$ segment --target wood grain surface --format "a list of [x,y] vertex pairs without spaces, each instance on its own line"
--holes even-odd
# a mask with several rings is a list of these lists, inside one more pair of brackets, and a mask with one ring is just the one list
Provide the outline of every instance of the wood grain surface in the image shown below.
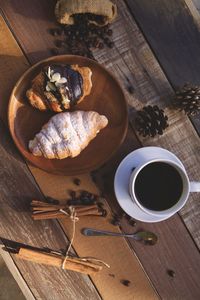
[[192,1],[194,4],[197,10],[200,11],[200,4],[199,0],[192,0]]
[[[136,20],[155,54],[169,81],[174,88],[181,86],[188,82],[195,84],[200,84],[200,59],[199,55],[200,41],[200,33],[199,31],[200,17],[192,3],[192,0],[182,0],[170,1],[166,0],[162,1],[162,6],[159,0],[152,1],[141,0],[137,1],[126,0],[126,2]],[[190,118],[200,136],[200,114]]]
[[[128,102],[133,107],[130,111],[130,116],[134,115],[135,108],[139,108],[146,103],[152,104],[160,102],[163,107],[167,105],[172,93],[171,87],[131,15],[122,1],[117,1],[119,10],[119,17],[113,25],[115,48],[110,50],[95,51],[95,58],[115,73],[125,91]],[[134,249],[160,295],[164,299],[199,299],[198,281],[199,275],[199,253],[181,219],[177,215],[167,221],[153,225],[137,222],[137,228],[151,229],[160,236],[158,246],[148,248],[132,243]],[[54,26],[51,9],[46,10],[47,1],[37,2],[37,12],[35,8],[36,0],[32,4],[22,1],[11,1],[2,1],[1,6],[23,50],[31,62],[35,62],[44,57],[50,55],[49,49],[53,46],[53,38],[47,34],[48,27]],[[196,157],[198,153],[198,140],[189,122],[181,114],[171,112],[170,119],[173,125],[166,131],[168,139],[159,138],[152,141],[147,139],[142,141],[145,145],[153,143],[157,145],[165,145],[169,149],[173,149],[175,153],[179,153],[182,160],[187,163],[188,169],[197,163]],[[120,159],[127,153],[140,145],[129,130],[130,134],[114,161],[104,168],[98,173],[100,187],[103,178],[105,179],[103,183],[105,189],[109,195],[108,200],[113,209],[119,209],[113,196],[113,191],[109,192],[112,181],[112,175]],[[199,214],[198,204],[191,200],[182,215],[184,220],[191,233],[197,242],[199,241],[199,227],[193,217]],[[32,172],[45,194],[55,195],[54,184],[57,177],[51,176],[48,181],[44,180],[45,173],[37,169],[32,168]],[[62,177],[56,196],[61,199],[65,199],[67,190],[71,185],[71,179]],[[92,190],[94,187],[86,176],[81,176],[82,188],[86,186]],[[192,160],[187,154],[188,147],[185,151],[179,151],[185,148],[187,138],[192,146],[188,149],[192,155]],[[123,230],[134,230],[124,219],[122,226]],[[167,274],[167,269],[173,269],[176,275],[174,279]],[[130,95],[126,89],[130,84],[134,89],[134,94]],[[178,136],[173,133],[174,124],[177,125]],[[77,242],[76,246],[81,254],[81,245]],[[68,232],[67,225],[63,224],[63,228]],[[187,131],[183,128],[186,121]],[[21,30],[26,27],[26,31]],[[27,22],[28,17],[31,21]],[[189,127],[189,135],[187,132]]]
[[[1,209],[0,212],[0,237],[10,239],[15,241],[40,247],[46,247],[52,249],[65,249],[68,243],[68,241],[57,222],[50,222],[46,221],[40,222],[34,222],[31,218],[31,214],[29,210],[30,202],[32,198],[43,199],[42,195],[27,167],[18,153],[9,136],[7,130],[0,121],[0,134],[1,138],[0,147],[0,191],[1,189],[0,204]],[[36,264],[32,264],[16,258],[15,262],[17,266],[32,292],[37,299],[87,299],[100,299],[100,298],[89,278],[78,273],[51,268]],[[79,290],[75,284],[76,280],[79,284]]]
[[[106,269],[99,274],[91,277],[103,299],[113,300],[126,298],[131,300],[134,294],[137,299],[142,299],[144,295],[150,299],[157,299],[158,297],[144,271],[135,255],[130,249],[124,239],[115,240],[114,249],[118,249],[115,255],[110,255],[113,251],[113,245],[108,239],[106,243],[100,244],[93,240],[92,241],[85,239],[80,243],[77,237],[77,251],[79,255],[84,256],[92,255],[109,262],[111,266],[111,269]],[[42,187],[43,178],[48,187],[47,194],[44,186],[43,193],[56,198],[61,199],[60,195],[63,194],[64,198],[68,197],[67,191],[73,189],[74,186],[72,178],[64,176],[57,176],[45,173],[46,172],[38,173],[39,169],[29,166],[36,180],[40,181],[40,187]],[[34,288],[38,293],[36,298],[41,297],[40,288],[37,287],[38,285],[37,278],[40,282],[39,287],[42,285],[41,277],[33,277],[32,280],[31,290],[35,284]],[[17,52],[19,49],[13,41],[11,37],[11,33],[4,28],[3,32],[6,32],[6,38],[3,39],[5,46],[11,43],[16,49]],[[87,181],[88,183],[88,190],[95,186],[93,185],[89,175],[84,175],[83,179],[85,182],[83,189],[87,188]],[[138,147],[138,141],[132,137],[134,137],[133,133],[129,132],[127,139],[135,148],[134,140],[136,144]],[[71,237],[71,228],[70,224],[63,222],[63,228],[69,237]],[[123,285],[121,281],[128,278],[129,278],[132,283],[128,288]],[[102,226],[113,227],[108,222],[108,220],[102,220]],[[7,80],[7,75],[3,76],[3,73],[0,82],[2,79],[2,89],[4,86],[6,78]],[[33,231],[30,240],[33,240],[34,244],[37,237]],[[77,280],[75,285],[78,291],[79,289],[79,281]],[[7,81],[6,89],[12,90],[11,87]],[[77,229],[79,233],[82,225],[81,222]],[[86,298],[93,299],[93,294],[90,296],[85,295]],[[5,28],[5,24],[1,18],[1,25]],[[97,219],[97,224],[101,227],[101,221]],[[109,275],[113,271],[115,274],[115,278]],[[126,258],[126,262],[121,263],[124,259],[124,255]],[[47,291],[46,297],[50,297],[50,295]],[[91,219],[94,227],[96,223]],[[77,300],[81,296],[77,293]],[[62,294],[61,294],[58,299],[62,299]],[[13,68],[10,64],[8,68]],[[106,247],[107,251],[102,251]],[[41,272],[40,276],[45,276]],[[45,238],[42,242],[46,243]],[[7,101],[6,99],[2,99],[2,101]],[[43,225],[39,220],[39,224]],[[52,272],[55,271],[51,267]],[[0,83],[0,90],[1,88],[1,81]],[[39,179],[37,176],[39,173]]]
[[[162,89],[159,92],[160,97],[152,98],[151,103],[159,105],[161,107],[166,108],[166,112],[169,118],[169,123],[170,125],[164,136],[153,139],[145,139],[142,141],[143,145],[159,145],[173,152],[181,159],[187,170],[190,180],[200,181],[200,171],[199,167],[200,163],[200,144],[198,135],[192,127],[189,119],[183,114],[176,111],[172,108],[171,101],[173,92],[166,78],[161,69],[152,72],[152,69],[156,70],[159,66],[155,60],[150,67],[147,71],[156,84],[160,83],[158,87]],[[200,229],[199,231],[200,209],[199,194],[195,193],[190,194],[189,200],[186,206],[182,209],[180,213],[186,225],[197,244],[200,248]],[[175,65],[174,77],[176,73],[176,64],[174,60],[174,63],[170,62],[170,66]],[[140,107],[139,103],[134,102],[134,108]],[[197,71],[196,69],[195,74],[196,81],[198,80]],[[185,74],[186,70],[182,70],[180,74]],[[185,41],[187,47],[189,47],[189,42]],[[149,55],[146,53],[145,57],[149,59]],[[173,5],[177,6],[177,2],[173,2]],[[173,35],[176,30],[171,29]],[[199,114],[197,117],[197,124],[199,121]],[[133,2],[129,2],[130,6],[133,5]],[[189,70],[192,74],[193,67]],[[197,32],[197,28],[193,33]],[[161,48],[159,52],[163,52]],[[163,40],[166,38],[163,35]],[[185,26],[187,31],[187,26]],[[173,79],[175,82],[175,77]],[[139,5],[141,5],[141,1]],[[166,36],[167,32],[165,32]],[[177,38],[175,42],[176,44]],[[198,61],[197,66],[198,68]]]

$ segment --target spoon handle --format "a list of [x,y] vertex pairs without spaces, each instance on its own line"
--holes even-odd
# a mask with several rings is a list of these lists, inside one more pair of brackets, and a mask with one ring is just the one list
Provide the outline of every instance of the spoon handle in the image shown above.
[[133,236],[128,234],[117,233],[106,231],[98,230],[90,228],[84,228],[82,231],[83,234],[87,236],[115,236],[124,237],[128,237]]

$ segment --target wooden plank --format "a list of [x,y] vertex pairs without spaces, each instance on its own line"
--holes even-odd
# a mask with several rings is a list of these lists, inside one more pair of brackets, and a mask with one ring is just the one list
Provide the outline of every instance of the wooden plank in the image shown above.
[[[153,103],[161,98],[165,103],[172,92],[170,86],[142,35],[122,1],[117,1],[119,9],[119,17],[113,26],[115,38],[115,43],[116,47],[110,51],[106,50],[101,51],[95,53],[96,58],[114,72],[117,77],[125,88],[127,86],[127,76],[135,89],[134,95],[130,95],[125,91],[129,103],[136,108],[140,108],[142,104],[149,103]],[[176,216],[171,220],[154,225],[154,232],[160,232],[160,228],[162,228],[160,235],[162,237],[159,241],[159,247],[151,248],[153,252],[144,248],[142,252],[138,250],[138,255],[148,273],[155,286],[162,298],[167,299],[173,298],[174,294],[178,298],[191,299],[199,296],[198,281],[198,271],[195,266],[199,264],[199,254],[193,242],[184,226],[178,216]],[[18,18],[12,11],[12,8],[4,2],[4,10],[10,23],[15,25],[15,32],[24,50],[29,49],[31,60],[36,61],[40,59],[40,46],[42,46],[42,40],[39,35],[36,54],[32,52],[28,42],[23,38],[23,34],[16,28],[22,28],[27,24],[18,14]],[[49,178],[48,184],[43,181],[45,173],[39,170],[35,170],[34,175],[42,188],[47,194],[56,195],[52,185],[57,178],[49,174]],[[66,197],[67,180],[63,176],[60,180],[59,191],[56,196],[62,199]],[[166,269],[172,266],[179,275],[175,281],[168,277]],[[36,33],[39,29],[35,32],[28,23],[26,27],[30,36],[36,37]],[[50,20],[42,24],[44,33],[54,21]],[[50,37],[45,35],[48,47],[52,47],[53,43]],[[116,202],[113,198],[109,198],[109,203],[113,208],[117,207]],[[152,225],[143,224],[138,221],[138,228],[142,227],[148,229]],[[178,228],[180,233],[174,238],[173,228]],[[34,10],[29,3],[29,7],[25,7],[25,13]],[[192,269],[194,270],[193,279],[188,271]],[[86,183],[85,179],[81,177],[84,188]],[[23,8],[19,4],[19,9],[23,15]],[[187,237],[183,245],[182,243],[182,237]],[[179,250],[181,253],[182,261],[179,260]],[[154,259],[149,261],[150,253]],[[179,274],[185,270],[183,277]],[[160,139],[153,141],[158,144]],[[111,171],[111,164],[107,167]],[[192,261],[186,258],[193,257]],[[179,123],[180,113],[177,118]],[[181,155],[184,159],[185,152]],[[112,179],[108,173],[107,177]],[[138,247],[133,245],[135,250]],[[192,283],[192,289],[189,288]],[[43,12],[46,14],[47,9]],[[150,142],[146,139],[146,143]],[[176,242],[174,248],[174,240]]]
[[[154,103],[164,107],[168,106],[167,112],[169,116],[170,127],[169,127],[167,132],[162,138],[152,139],[147,139],[143,141],[143,145],[159,145],[172,151],[182,160],[187,170],[191,180],[200,180],[199,160],[200,146],[198,137],[191,126],[188,118],[183,115],[185,114],[174,111],[170,108],[170,102],[172,91],[169,85],[163,89],[164,96],[159,99],[154,99]],[[199,220],[200,212],[198,200],[200,196],[196,193],[190,195],[190,200],[187,204],[181,211],[181,215],[185,223],[199,247],[200,247],[200,239]],[[133,2],[128,3],[130,7],[134,8],[134,14],[136,15],[138,9],[137,17],[139,14],[139,7],[141,10],[141,14],[145,25],[145,11],[148,15],[147,20],[149,20],[149,27],[150,25],[150,19],[153,23],[153,16],[158,16],[155,17],[158,23],[159,19],[157,9],[161,14],[162,7],[160,9],[157,1],[153,2],[156,5],[154,11],[151,5],[147,6],[147,2],[141,1],[137,5],[133,6]],[[169,62],[169,68],[174,68],[174,75],[170,73],[171,82],[176,82],[177,67],[181,69],[181,74],[186,77],[184,69],[176,64],[174,56],[174,61]],[[164,30],[172,33],[172,35],[177,33],[175,29],[167,30],[163,24],[165,22],[165,18],[169,21],[170,18],[164,15],[164,7],[169,14],[169,10],[164,6],[168,4],[164,1],[163,12],[163,19],[161,27],[164,35]],[[199,81],[200,77],[197,74],[198,66],[198,61],[191,67],[189,72],[191,77],[194,70],[193,76]],[[179,1],[174,1],[172,7],[175,4],[174,11],[180,11],[180,19],[184,17],[190,20],[191,16],[187,17],[185,10],[183,13],[181,7],[179,10],[176,6]],[[159,32],[158,37],[158,42],[161,48],[162,43],[159,40],[163,38],[164,39],[166,34],[168,39],[172,39],[166,32],[163,37]],[[195,42],[191,43],[185,39],[185,48],[190,47],[195,51],[196,46],[192,46]],[[188,61],[182,58],[184,68],[189,67]],[[195,119],[195,123],[198,127],[200,123],[199,114]],[[161,87],[161,82],[168,82],[163,77],[158,83]],[[177,19],[178,24],[176,28],[180,29],[181,25]],[[166,61],[162,59],[162,67],[168,67],[163,64]],[[186,26],[186,30],[192,30],[189,25]],[[164,55],[163,49],[160,48],[161,55]],[[154,34],[158,27],[157,25],[153,30]],[[153,33],[149,32],[149,41]],[[195,29],[193,34],[197,34],[197,29]],[[180,49],[176,52],[181,52],[181,45],[179,45]],[[189,49],[187,53],[179,54],[187,56]],[[182,46],[184,45],[184,41],[181,39]],[[178,43],[174,36],[175,43]],[[146,10],[144,5],[141,3],[146,4]],[[193,39],[193,35],[191,34],[191,39]],[[189,59],[192,57],[188,54]],[[169,28],[173,24],[169,24]],[[185,8],[186,12],[189,9]],[[153,71],[149,70],[152,74]],[[135,0],[134,3],[138,3]],[[169,69],[168,71],[168,77],[169,75]],[[193,56],[194,58],[195,52]],[[147,12],[148,7],[148,14]],[[198,45],[198,38],[197,43]]]
[[[139,0],[134,1],[126,0],[127,4],[138,23],[162,67],[168,79],[174,88],[181,86],[186,82],[190,82],[196,84],[200,84],[200,59],[199,55],[200,39],[199,29],[200,17],[196,12],[194,7],[190,1],[188,0],[186,5],[184,0],[171,1],[165,0],[161,2],[158,0],[153,1]],[[191,117],[192,123],[200,136],[200,115],[195,117]],[[195,20],[191,13],[195,14]],[[190,10],[188,7],[189,4]]]
[[200,8],[200,1],[198,0],[185,0],[185,2],[189,9],[194,19],[194,21],[196,24],[198,28],[199,30],[200,28],[200,14],[199,16]]
[[193,2],[197,10],[200,11],[200,1],[198,0],[193,0]]
[[[31,197],[43,198],[36,186],[32,177],[16,151],[12,143],[8,139],[6,130],[1,123],[0,134],[5,137],[1,143],[0,158],[1,156],[1,205],[2,209],[0,214],[1,220],[0,232],[1,236],[22,242],[28,243],[42,247],[47,247],[55,249],[64,249],[68,243],[57,223],[47,222],[34,223],[31,219],[30,214],[27,210]],[[77,297],[83,299],[92,293],[94,299],[100,299],[87,276],[82,276],[76,273],[70,272],[64,272],[60,270],[49,268],[24,262],[17,259],[15,262],[23,275],[32,291],[37,298],[48,299],[54,299],[54,297],[61,297],[58,299],[77,299]],[[77,279],[79,283],[79,287],[78,291],[74,283]],[[54,282],[59,282],[59,287],[55,286]],[[6,169],[3,161],[7,161]],[[8,184],[7,176],[10,180]],[[44,278],[48,279],[45,282]],[[68,290],[65,289],[68,285]]]
[[126,0],[129,7],[135,18],[138,22],[145,35],[163,68],[165,71],[171,83],[175,86],[181,85],[186,82],[200,83],[200,78],[199,74],[200,70],[200,59],[199,55],[200,37],[199,32],[195,24],[192,16],[184,0],[171,1],[163,0],[161,5],[160,1],[156,0],[152,2],[144,0],[134,1]]
[[[93,276],[92,279],[104,299],[114,300],[126,297],[127,300],[132,298],[133,293],[139,300],[141,293],[150,299],[158,299],[145,273],[137,259],[130,249],[125,240],[115,240],[114,248],[119,250],[118,251],[116,256],[110,255],[113,244],[110,244],[110,239],[102,245],[98,244],[95,240],[91,241],[82,237],[81,242],[79,242],[80,238],[80,233],[76,239],[75,248],[81,256],[86,256],[90,255],[95,256],[106,261],[111,265],[111,269],[106,269],[96,276]],[[43,172],[39,178],[40,186],[41,187],[43,179],[48,188],[46,191],[44,186],[42,191],[56,198],[59,198],[61,191],[66,198],[66,189],[72,189],[70,182],[73,187],[73,178],[56,176],[49,175]],[[108,223],[107,219],[97,219],[95,224],[92,218],[84,220],[88,224],[91,219],[93,224],[103,226],[108,229],[113,226]],[[134,282],[128,289],[119,281],[125,277]],[[71,234],[71,224],[63,221],[63,228],[69,237]],[[10,37],[10,32],[6,32],[6,38],[3,43],[7,44],[12,43],[14,48],[16,45]],[[90,177],[87,174],[84,178],[85,182],[88,182],[90,189],[92,185]],[[29,166],[36,179],[39,170]],[[77,226],[77,235],[83,225],[80,221]],[[116,273],[116,278],[114,281],[112,276],[109,276],[110,271]],[[129,135],[131,135],[131,142],[134,148],[133,134],[130,130]],[[124,256],[126,256],[126,261],[123,265],[123,269],[120,262],[123,261]],[[60,190],[61,182],[63,183],[63,191]],[[108,251],[101,251],[105,246]],[[5,81],[6,76],[2,77],[2,81]],[[7,53],[4,48],[4,54]],[[10,87],[7,83],[7,89]]]
[[15,280],[19,286],[23,294],[27,300],[36,300],[27,284],[15,264],[11,256],[7,251],[6,253],[3,249],[4,247],[3,242],[2,244],[0,240],[0,254],[6,264],[8,268],[12,274]]
[[[129,95],[125,90],[127,99],[129,103],[133,108],[130,112],[130,122],[132,113],[134,118],[135,110],[141,109],[144,104],[156,104],[166,109],[166,112],[169,118],[169,127],[164,135],[153,138],[140,138],[143,145],[149,145],[160,146],[173,152],[181,159],[185,166],[191,180],[200,180],[199,159],[200,148],[199,138],[189,120],[184,114],[171,109],[170,102],[173,92],[171,87],[145,40],[133,19],[128,11],[122,1],[118,1],[118,8],[120,16],[113,25],[113,30],[116,34],[115,41],[116,48],[112,49],[112,53],[103,51],[96,53],[96,56],[100,62],[108,66],[118,78],[121,84],[125,86],[125,76],[128,77],[135,90],[134,95]],[[198,199],[199,195],[196,193],[190,195],[190,199],[185,207],[181,211],[181,215],[186,225],[199,247],[200,247],[200,232],[199,228],[200,212]],[[195,218],[192,216],[195,211]]]
[[[6,128],[0,123],[0,134],[1,138],[0,149],[0,188],[1,192],[0,199],[0,217],[1,221],[0,226],[0,236],[9,239],[39,247],[48,247],[51,249],[65,249],[68,242],[57,222],[32,222],[31,215],[29,208],[30,202],[32,198],[43,200],[43,197],[33,178],[19,154],[8,136]],[[84,299],[88,297],[92,297],[92,299],[100,299],[89,278],[74,272],[60,270],[55,268],[34,264],[21,260],[14,260],[17,266],[32,292],[37,299]],[[74,282],[78,282],[78,289]],[[59,281],[59,286],[54,283]]]
[[0,23],[0,41],[1,45],[0,50],[0,71],[1,75],[0,76],[4,78],[1,82],[0,97],[1,101],[1,105],[0,116],[4,123],[7,123],[7,108],[8,100],[12,89],[8,89],[8,82],[11,88],[16,82],[24,71],[29,67],[29,64],[25,57],[22,54],[21,50],[17,46],[17,42],[11,34],[10,38],[12,41],[12,43],[7,43],[7,38],[10,34],[8,27],[4,23],[1,16]]

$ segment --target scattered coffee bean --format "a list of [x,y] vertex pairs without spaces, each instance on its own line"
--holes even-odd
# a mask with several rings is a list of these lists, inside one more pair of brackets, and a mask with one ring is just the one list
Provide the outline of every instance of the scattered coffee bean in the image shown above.
[[89,197],[89,198],[93,195],[89,192],[84,190],[82,191],[81,192],[81,197]]
[[81,203],[84,205],[90,205],[94,204],[94,201],[88,197],[80,197]]
[[98,47],[99,49],[103,49],[104,48],[104,44],[101,42],[100,42]]
[[71,199],[66,202],[68,203],[66,204],[75,206],[78,205],[83,205],[83,204],[80,198],[73,198],[75,199]]
[[51,48],[51,54],[54,55],[58,55],[59,53],[58,49],[57,48],[53,48],[52,50]]
[[111,277],[115,278],[115,275],[113,274],[109,274],[111,273],[107,274]]
[[130,94],[133,94],[134,92],[134,88],[132,86],[128,86],[128,88],[127,89]]
[[131,217],[130,216],[126,214],[125,218],[129,221],[131,220]]
[[114,47],[114,43],[113,42],[109,42],[108,45],[109,48],[113,48]]
[[76,192],[74,191],[70,191],[70,193],[69,193],[72,199],[72,200],[76,198]]
[[81,184],[81,180],[78,178],[74,178],[73,183],[78,186]]
[[131,282],[128,280],[124,280],[126,279],[120,281],[123,285],[128,287],[129,286]]
[[56,199],[49,196],[47,196],[46,199],[48,203],[57,204],[59,204],[59,200]]
[[63,45],[63,41],[59,40],[56,40],[55,42],[55,46],[59,48],[61,48]]
[[112,29],[108,29],[107,33],[106,31],[107,35],[112,36],[113,32]]
[[72,33],[72,31],[66,28],[65,27],[64,32],[66,36],[70,36]]
[[52,28],[54,29],[50,29],[50,33],[54,36],[58,36],[58,28]]
[[107,211],[105,209],[101,209],[102,215],[102,217],[106,217],[107,215]]
[[170,269],[166,271],[168,272],[167,273],[170,277],[174,278],[175,276],[175,271],[174,271]]
[[94,183],[98,182],[97,181],[94,173],[89,174],[91,175],[91,178]]
[[134,227],[138,224],[134,221],[136,220],[130,219],[128,223],[130,224],[128,225],[132,225],[130,226]]
[[101,202],[97,202],[97,206],[100,208],[103,208],[104,204]]
[[107,45],[111,42],[109,38],[105,37],[107,38],[104,38],[104,41]]
[[120,220],[118,216],[119,215],[114,214],[112,219],[111,220],[111,224],[115,226],[119,226],[120,224]]

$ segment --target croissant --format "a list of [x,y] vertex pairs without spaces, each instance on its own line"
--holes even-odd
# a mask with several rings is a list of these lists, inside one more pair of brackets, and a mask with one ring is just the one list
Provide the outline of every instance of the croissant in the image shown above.
[[49,159],[63,159],[69,157],[74,157],[78,156],[83,149],[86,148],[90,141],[95,138],[98,132],[102,129],[107,126],[108,122],[107,118],[103,115],[99,115],[97,112],[91,111],[75,111],[73,112],[65,112],[55,115],[42,127],[41,131],[37,134],[33,140],[29,141],[29,150],[36,156],[43,156]]
[[43,111],[48,109],[57,112],[61,112],[71,108],[73,106],[82,101],[84,97],[90,94],[92,86],[91,76],[93,72],[87,67],[81,67],[77,65],[51,65],[46,67],[33,79],[31,88],[27,90],[26,95],[31,105],[36,108]]

